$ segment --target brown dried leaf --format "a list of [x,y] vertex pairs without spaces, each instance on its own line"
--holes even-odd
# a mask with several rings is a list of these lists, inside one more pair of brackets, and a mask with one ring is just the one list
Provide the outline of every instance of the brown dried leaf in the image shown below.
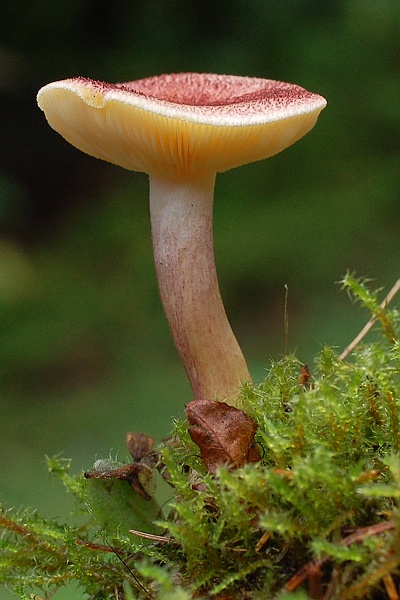
[[153,437],[146,434],[130,432],[126,433],[126,443],[128,450],[135,462],[139,462],[150,454],[151,454],[154,448],[155,443],[155,439]]
[[215,473],[218,466],[222,464],[227,464],[232,468],[238,468],[247,463],[260,461],[260,455],[257,447],[254,443],[254,436],[258,426],[253,419],[242,411],[223,402],[204,400],[195,400],[186,405],[186,412],[190,426],[189,431],[192,440],[199,446],[203,462],[210,473]]

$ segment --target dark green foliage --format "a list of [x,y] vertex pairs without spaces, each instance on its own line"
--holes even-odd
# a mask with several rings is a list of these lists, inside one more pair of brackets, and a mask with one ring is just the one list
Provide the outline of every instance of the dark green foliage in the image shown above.
[[[292,355],[272,364],[261,386],[246,385],[240,394],[244,409],[259,425],[256,439],[262,450],[262,461],[233,471],[222,465],[214,477],[206,472],[184,421],[177,421],[171,438],[160,447],[159,467],[171,485],[171,499],[164,514],[155,524],[165,535],[164,543],[159,538],[142,541],[110,522],[107,529],[100,529],[89,515],[81,526],[42,521],[36,513],[2,513],[0,522],[5,534],[1,537],[0,581],[26,599],[32,589],[52,590],[76,579],[89,598],[187,600],[193,597],[237,599],[289,598],[376,599],[389,598],[389,586],[398,585],[397,575],[400,565],[400,426],[400,364],[398,311],[379,308],[378,293],[371,293],[364,282],[347,275],[343,285],[378,319],[384,332],[371,344],[360,343],[349,361],[341,361],[333,349],[324,346],[309,373]],[[84,478],[69,475],[69,462],[51,458],[49,465],[84,507],[89,499]]]

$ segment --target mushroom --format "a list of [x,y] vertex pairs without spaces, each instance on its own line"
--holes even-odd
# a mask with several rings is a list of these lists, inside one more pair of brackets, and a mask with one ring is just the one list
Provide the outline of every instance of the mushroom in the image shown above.
[[160,295],[175,345],[187,373],[195,399],[221,400],[235,405],[238,388],[251,378],[244,357],[229,324],[220,295],[214,259],[212,224],[214,186],[216,173],[272,156],[294,143],[312,128],[326,103],[325,99],[296,85],[258,78],[192,73],[182,73],[157,76],[120,84],[111,84],[80,77],[50,83],[39,90],[37,100],[50,125],[69,142],[85,153],[131,170],[148,173],[150,182],[150,210],[153,248]]

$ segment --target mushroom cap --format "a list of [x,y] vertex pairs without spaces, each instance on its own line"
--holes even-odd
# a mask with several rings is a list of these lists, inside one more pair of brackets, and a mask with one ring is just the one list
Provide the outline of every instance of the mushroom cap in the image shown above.
[[296,85],[266,79],[212,74],[182,73],[156,76],[121,84],[111,84],[80,77],[50,83],[39,90],[37,100],[51,127],[77,148],[88,154],[131,170],[160,175],[184,176],[208,171],[221,172],[237,166],[269,157],[292,145],[312,128],[326,103],[325,99]]

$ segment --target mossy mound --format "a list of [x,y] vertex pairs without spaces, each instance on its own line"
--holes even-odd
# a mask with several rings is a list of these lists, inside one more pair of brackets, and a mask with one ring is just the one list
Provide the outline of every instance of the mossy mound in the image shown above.
[[[75,579],[80,584],[84,598],[182,600],[197,598],[226,600],[263,599],[398,599],[400,552],[400,343],[400,314],[379,305],[377,293],[370,293],[364,282],[347,275],[344,283],[382,325],[374,343],[359,345],[345,361],[331,348],[323,348],[312,367],[307,368],[291,355],[273,363],[260,386],[246,385],[240,393],[241,408],[258,423],[256,441],[263,459],[233,470],[222,464],[212,476],[204,467],[197,447],[190,438],[186,421],[176,422],[170,439],[160,445],[150,464],[170,483],[170,501],[160,514],[154,498],[149,500],[148,531],[158,531],[141,538],[118,526],[118,498],[112,507],[113,517],[105,530],[92,516],[93,494],[88,493],[90,482],[81,475],[70,476],[68,460],[50,459],[49,464],[79,501],[80,507],[89,508],[85,524],[79,527],[46,522],[34,514],[0,512],[0,526],[5,530],[0,541],[0,582],[25,599],[38,587],[47,598],[59,587]],[[105,483],[115,491],[110,474]],[[126,519],[126,500],[124,492],[124,523]]]

